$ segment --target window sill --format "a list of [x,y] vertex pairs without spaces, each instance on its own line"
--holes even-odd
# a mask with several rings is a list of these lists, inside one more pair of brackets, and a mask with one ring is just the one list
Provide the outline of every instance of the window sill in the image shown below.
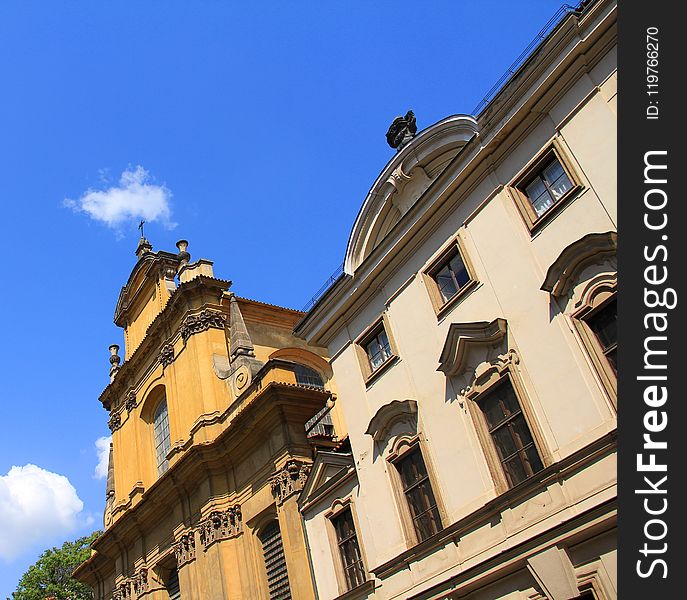
[[367,597],[369,593],[373,592],[375,588],[375,584],[374,579],[370,579],[352,589],[336,597],[334,600],[356,600]]
[[443,319],[449,311],[479,285],[479,281],[473,279],[468,282],[450,298],[445,303],[438,307],[435,307],[437,318],[439,320]]
[[374,371],[366,378],[365,383],[366,387],[370,387],[381,375],[383,373],[387,371],[392,365],[397,363],[401,359],[396,355],[392,355]]
[[[580,185],[575,185],[544,213],[535,219],[531,219],[531,215],[524,215],[530,234],[533,236],[557,215],[561,211],[575,199],[579,196],[584,188]],[[518,189],[515,193],[522,193]],[[525,200],[529,203],[529,200]]]

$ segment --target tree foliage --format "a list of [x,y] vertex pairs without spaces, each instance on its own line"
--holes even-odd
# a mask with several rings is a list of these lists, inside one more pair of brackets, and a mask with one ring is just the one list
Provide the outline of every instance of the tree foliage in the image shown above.
[[12,596],[14,600],[44,600],[49,597],[58,600],[92,600],[93,594],[87,586],[73,579],[71,575],[75,568],[90,556],[90,545],[101,532],[97,531],[88,536],[84,537],[72,542],[65,542],[61,548],[53,548],[43,552],[34,565],[29,568],[20,580],[16,590]]

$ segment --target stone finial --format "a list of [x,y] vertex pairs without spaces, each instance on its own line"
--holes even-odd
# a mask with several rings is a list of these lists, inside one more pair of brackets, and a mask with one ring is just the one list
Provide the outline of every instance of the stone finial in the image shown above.
[[390,147],[395,148],[400,151],[415,135],[417,131],[416,119],[412,110],[409,110],[405,116],[400,116],[396,117],[390,126],[386,134],[387,141]]
[[152,251],[153,246],[145,237],[141,236],[137,248],[135,252],[136,256],[140,259],[146,253]]
[[177,256],[180,262],[179,268],[183,267],[190,262],[191,254],[187,251],[188,245],[188,241],[181,239],[176,244],[177,249],[178,247],[179,252]]
[[109,359],[110,365],[110,381],[112,382],[120,368],[121,358],[118,354],[119,349],[119,345],[114,344],[109,347],[109,350],[111,355]]

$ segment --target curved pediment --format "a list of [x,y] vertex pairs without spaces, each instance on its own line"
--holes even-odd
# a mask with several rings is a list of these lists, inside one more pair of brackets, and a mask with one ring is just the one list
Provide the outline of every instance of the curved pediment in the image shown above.
[[616,254],[617,246],[617,232],[610,231],[603,233],[590,233],[567,246],[549,268],[541,288],[556,297],[564,296],[570,288],[571,282],[575,281],[578,274],[588,265]]
[[443,372],[448,376],[458,376],[467,368],[467,357],[471,346],[493,346],[500,343],[507,334],[507,321],[501,317],[489,322],[452,323],[449,328],[446,339],[439,361],[440,366],[436,369]]
[[371,436],[376,441],[384,440],[395,423],[404,422],[410,424],[412,429],[417,429],[417,415],[418,411],[417,402],[412,399],[406,399],[404,400],[394,400],[381,407],[372,418],[365,433]]
[[371,188],[356,219],[348,244],[344,266],[345,272],[352,275],[356,269],[410,209],[466,143],[477,133],[477,123],[472,117],[464,115],[453,115],[433,125],[421,132],[402,148],[388,163]]

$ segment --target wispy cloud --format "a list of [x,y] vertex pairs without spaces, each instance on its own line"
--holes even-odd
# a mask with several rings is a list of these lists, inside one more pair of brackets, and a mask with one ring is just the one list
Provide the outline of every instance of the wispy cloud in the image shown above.
[[77,212],[84,212],[93,219],[103,223],[113,229],[118,230],[126,223],[143,219],[148,222],[159,222],[170,230],[177,225],[171,221],[171,203],[172,193],[167,187],[153,183],[150,174],[140,164],[134,168],[128,168],[122,173],[118,184],[103,190],[88,189],[78,200],[65,199],[63,204]]
[[96,467],[95,466],[94,478],[99,479],[103,479],[107,477],[108,470],[109,450],[111,441],[112,439],[110,435],[98,438],[95,442],[95,447],[98,460]]
[[6,475],[0,477],[0,558],[8,562],[20,555],[37,543],[46,545],[52,543],[57,539],[63,539],[90,520],[82,515],[83,503],[67,477],[48,471],[32,464],[21,466],[13,466]]

